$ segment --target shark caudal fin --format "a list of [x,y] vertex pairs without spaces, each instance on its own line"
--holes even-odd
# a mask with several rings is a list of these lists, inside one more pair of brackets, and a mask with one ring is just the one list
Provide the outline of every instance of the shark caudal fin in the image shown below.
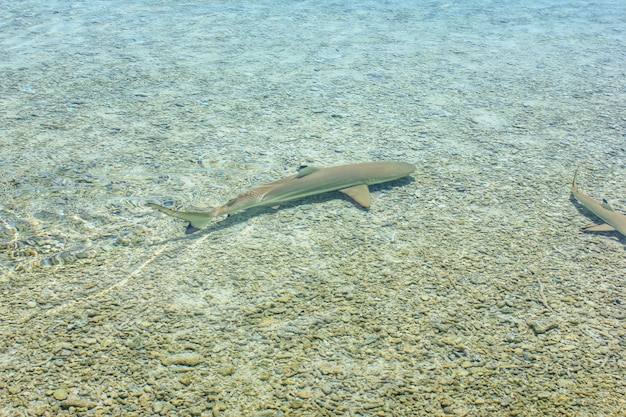
[[171,216],[188,221],[189,224],[186,230],[186,234],[194,233],[207,225],[215,215],[213,211],[205,212],[187,212],[174,210],[152,203],[146,203],[147,206]]

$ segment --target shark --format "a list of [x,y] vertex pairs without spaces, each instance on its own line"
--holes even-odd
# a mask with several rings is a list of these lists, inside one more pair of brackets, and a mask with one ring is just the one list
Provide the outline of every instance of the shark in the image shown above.
[[311,196],[334,191],[339,191],[348,196],[365,209],[370,207],[371,197],[368,186],[395,180],[405,177],[416,171],[416,166],[410,163],[393,161],[381,161],[379,162],[367,162],[324,168],[309,166],[301,166],[296,174],[247,191],[223,205],[208,211],[200,212],[177,211],[154,203],[146,203],[147,206],[171,216],[188,221],[186,234],[191,234],[203,228],[214,218],[221,215],[228,215],[255,207],[277,207],[283,203]]
[[576,170],[571,187],[571,193],[583,207],[605,222],[602,224],[590,226],[581,229],[586,232],[607,232],[616,231],[620,233],[621,235],[626,236],[626,216],[617,212],[611,207],[607,201],[603,199],[602,202],[597,201],[579,191],[576,184],[576,178],[578,170]]

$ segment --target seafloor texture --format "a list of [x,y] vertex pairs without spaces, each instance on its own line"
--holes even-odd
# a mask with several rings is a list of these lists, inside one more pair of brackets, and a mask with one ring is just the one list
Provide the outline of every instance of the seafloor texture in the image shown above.
[[[580,190],[626,213],[626,26],[624,1],[525,1],[511,7],[500,1],[266,2],[108,2],[25,1],[0,3],[0,414],[4,416],[290,416],[614,416],[626,413],[625,239],[615,234],[584,234],[579,229],[596,221],[570,198],[569,186],[578,166]],[[291,174],[305,163],[327,166],[371,160],[404,160],[419,166],[412,179],[374,187],[372,209],[364,212],[338,193],[288,204],[278,210],[255,210],[223,219],[199,234],[184,236],[184,223],[144,207],[146,200],[192,210],[220,205],[250,187]]]

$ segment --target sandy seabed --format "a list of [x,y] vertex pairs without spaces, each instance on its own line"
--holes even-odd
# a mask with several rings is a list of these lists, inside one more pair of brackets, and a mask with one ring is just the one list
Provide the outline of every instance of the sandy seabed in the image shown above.
[[[570,199],[569,186],[578,167],[580,190],[626,213],[626,6],[619,0],[599,2],[540,0],[509,6],[498,1],[268,2],[107,2],[5,2],[0,5],[0,397],[1,416],[614,416],[626,414],[625,239],[614,233],[584,234],[579,229],[597,220]],[[184,236],[184,223],[145,207],[148,201],[191,210],[219,206],[246,189],[292,174],[301,165],[330,166],[372,160],[403,160],[419,167],[410,179],[372,187],[372,208],[365,212],[337,192],[291,203],[277,209],[252,210],[218,221],[200,233]]]

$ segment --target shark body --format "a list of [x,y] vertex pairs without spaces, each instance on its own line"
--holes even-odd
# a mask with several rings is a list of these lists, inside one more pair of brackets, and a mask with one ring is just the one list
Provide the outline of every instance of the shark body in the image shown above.
[[626,216],[613,210],[606,200],[599,202],[580,192],[577,187],[576,180],[577,171],[576,171],[572,182],[571,191],[574,197],[588,210],[604,221],[605,223],[598,225],[589,226],[582,229],[583,231],[590,232],[605,232],[616,231],[626,237]]
[[368,185],[376,184],[395,180],[407,176],[417,169],[413,164],[402,162],[387,161],[360,163],[326,168],[302,167],[297,174],[250,190],[231,200],[223,206],[204,212],[187,212],[174,210],[152,203],[146,203],[151,207],[166,214],[189,221],[186,234],[192,233],[204,227],[216,216],[231,214],[251,208],[262,206],[277,206],[285,202],[333,191],[339,191],[349,196],[363,207],[368,208],[371,200]]

